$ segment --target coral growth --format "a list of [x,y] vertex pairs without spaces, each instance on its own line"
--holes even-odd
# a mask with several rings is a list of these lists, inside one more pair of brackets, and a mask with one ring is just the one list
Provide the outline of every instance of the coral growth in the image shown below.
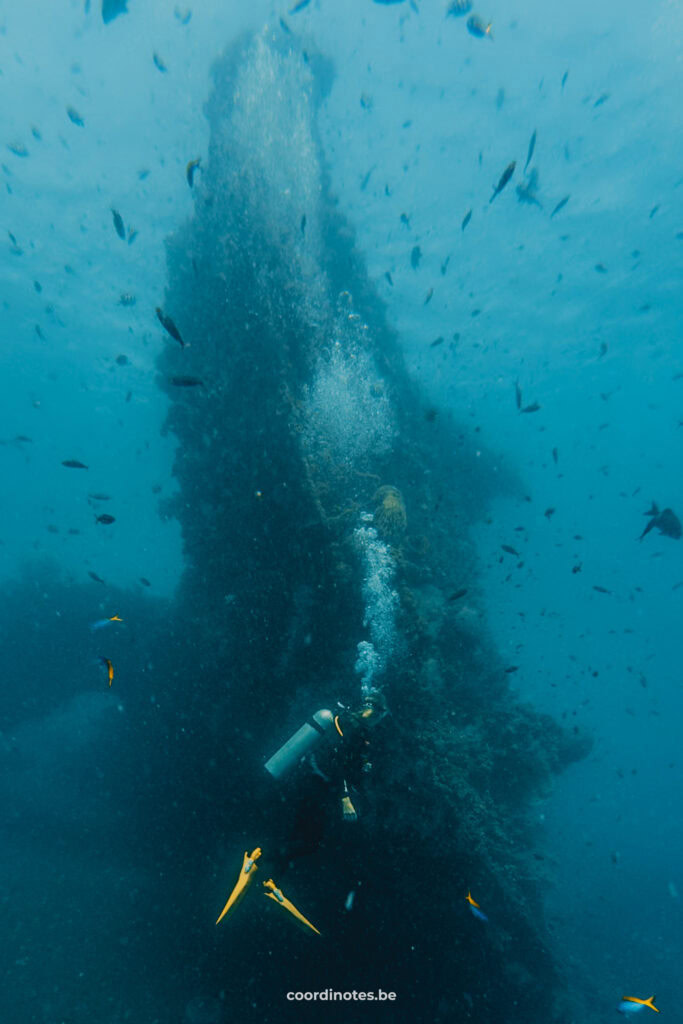
[[386,485],[379,488],[373,496],[373,502],[375,506],[373,517],[373,522],[380,536],[393,544],[397,544],[405,532],[407,525],[407,519],[405,505],[402,494],[395,486]]

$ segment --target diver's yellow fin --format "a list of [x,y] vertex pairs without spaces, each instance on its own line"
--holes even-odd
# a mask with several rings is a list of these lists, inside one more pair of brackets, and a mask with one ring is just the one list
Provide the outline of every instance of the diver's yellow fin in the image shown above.
[[257,847],[249,854],[245,850],[242,867],[236,883],[225,906],[215,924],[218,924],[229,912],[233,911],[245,894],[258,869],[255,862],[261,855],[261,848]]
[[306,918],[299,911],[274,883],[272,879],[267,880],[269,881],[263,883],[265,889],[271,890],[264,894],[277,902],[297,920],[301,924],[306,928],[311,929],[317,936],[321,934],[317,928]]
[[654,1004],[655,997],[654,995],[643,1001],[643,1005],[647,1006],[656,1012],[660,1012],[658,1008]]

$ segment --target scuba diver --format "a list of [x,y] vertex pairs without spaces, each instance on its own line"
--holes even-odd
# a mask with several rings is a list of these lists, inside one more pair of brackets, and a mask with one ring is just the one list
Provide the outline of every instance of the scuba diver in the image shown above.
[[[351,709],[339,704],[336,713],[324,708],[316,712],[265,762],[266,781],[277,804],[286,806],[285,831],[268,852],[269,873],[280,877],[295,860],[311,853],[319,847],[326,833],[334,827],[334,821],[343,823],[344,831],[359,819],[356,805],[372,774],[371,735],[375,725],[389,713],[381,691],[372,690],[364,696],[359,708]],[[220,922],[235,910],[251,886],[258,871],[263,851],[258,845],[251,852],[245,851],[238,879],[216,923]],[[294,905],[270,877],[263,884],[265,894],[284,909],[303,927],[319,934],[318,930]],[[347,840],[342,836],[340,843],[344,847]],[[269,815],[269,824],[278,817]]]

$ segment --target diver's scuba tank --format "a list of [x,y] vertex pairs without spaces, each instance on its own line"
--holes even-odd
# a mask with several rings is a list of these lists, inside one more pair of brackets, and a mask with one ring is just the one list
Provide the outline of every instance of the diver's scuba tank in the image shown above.
[[265,768],[274,778],[279,779],[283,777],[314,749],[324,739],[328,740],[336,735],[335,724],[335,717],[332,712],[326,709],[321,709],[310,717],[265,764]]

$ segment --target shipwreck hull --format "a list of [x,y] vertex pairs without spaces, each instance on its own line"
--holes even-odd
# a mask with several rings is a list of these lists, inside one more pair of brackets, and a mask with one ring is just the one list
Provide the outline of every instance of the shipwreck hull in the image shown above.
[[[217,64],[206,112],[211,128],[209,157],[197,182],[194,214],[168,242],[168,284],[164,307],[181,329],[186,347],[168,345],[158,362],[159,382],[171,400],[167,426],[179,442],[174,472],[179,493],[164,509],[181,522],[187,564],[175,613],[186,640],[177,639],[171,691],[177,693],[194,742],[185,752],[176,795],[182,807],[200,789],[201,846],[213,882],[197,884],[202,899],[216,898],[216,917],[246,847],[267,846],[289,813],[283,800],[276,823],[261,804],[263,761],[314,709],[358,702],[363,689],[380,688],[392,712],[377,730],[371,774],[355,826],[331,817],[319,842],[278,881],[325,934],[322,939],[298,934],[258,895],[220,928],[203,958],[202,986],[226,993],[225,1011],[243,1020],[300,1021],[304,1010],[284,997],[288,991],[383,989],[397,992],[391,1020],[496,1022],[567,1021],[563,975],[548,948],[529,808],[531,799],[549,791],[554,774],[586,753],[586,744],[514,698],[478,607],[477,559],[467,532],[494,496],[520,490],[513,471],[476,443],[454,417],[430,411],[406,370],[401,351],[330,191],[315,122],[331,69],[289,41],[285,49],[266,32],[235,45]],[[464,898],[469,888],[488,904],[489,926],[470,917]],[[169,381],[185,374],[204,385],[180,389]],[[465,584],[466,606],[447,597]],[[351,888],[357,893],[352,913],[343,908]],[[344,1010],[346,1020],[359,1019],[357,1007]]]

